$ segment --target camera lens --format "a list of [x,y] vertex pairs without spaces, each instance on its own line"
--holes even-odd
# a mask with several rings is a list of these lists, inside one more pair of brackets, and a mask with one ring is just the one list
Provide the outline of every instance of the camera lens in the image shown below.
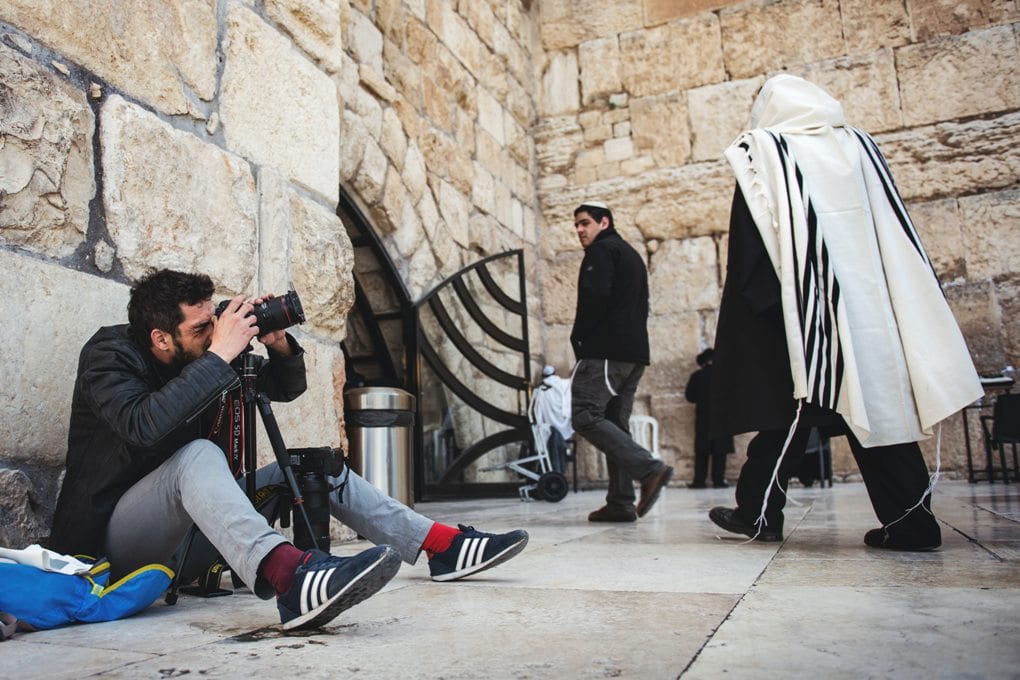
[[290,291],[284,296],[265,300],[254,308],[260,334],[265,334],[272,331],[285,329],[305,321],[305,315],[298,294],[294,291]]
[[[256,324],[261,335],[274,331],[288,328],[296,324],[304,323],[306,319],[300,299],[296,291],[290,290],[285,296],[267,299],[255,307],[252,313],[256,318]],[[215,309],[215,314],[218,318],[229,304],[230,300],[222,300]]]

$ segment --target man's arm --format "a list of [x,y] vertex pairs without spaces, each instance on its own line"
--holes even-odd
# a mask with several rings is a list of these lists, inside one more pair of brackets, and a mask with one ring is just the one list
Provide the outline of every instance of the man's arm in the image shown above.
[[89,348],[83,353],[81,375],[82,395],[97,416],[130,445],[145,448],[161,448],[172,446],[173,434],[197,415],[213,400],[236,383],[237,377],[232,368],[215,354],[207,352],[184,368],[179,375],[158,388],[150,383],[151,377],[144,355],[123,343],[107,343]]
[[259,338],[267,348],[269,359],[263,366],[258,377],[258,389],[272,401],[283,402],[292,401],[306,391],[307,387],[303,349],[292,336],[282,331],[276,331],[281,338]]
[[578,303],[573,336],[581,340],[587,337],[609,316],[612,299],[612,293],[615,274],[615,263],[610,250],[595,244],[588,249],[582,262],[578,286]]

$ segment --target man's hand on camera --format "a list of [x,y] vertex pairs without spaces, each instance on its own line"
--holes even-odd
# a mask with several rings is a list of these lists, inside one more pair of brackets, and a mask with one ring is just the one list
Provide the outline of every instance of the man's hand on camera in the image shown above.
[[218,318],[215,317],[213,333],[208,351],[216,354],[228,363],[234,360],[249,344],[251,340],[257,333],[256,320],[253,314],[254,307],[250,302],[246,302],[243,295],[238,295],[232,299]]
[[[283,330],[277,330],[258,336],[258,340],[264,345],[278,355],[289,356],[293,353],[291,347],[286,337],[286,332]],[[274,294],[267,294],[252,301],[253,305],[258,305],[265,301],[273,298]]]

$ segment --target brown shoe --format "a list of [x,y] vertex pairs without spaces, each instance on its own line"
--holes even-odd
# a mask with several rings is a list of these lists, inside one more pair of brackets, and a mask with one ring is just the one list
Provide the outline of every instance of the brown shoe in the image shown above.
[[605,506],[590,513],[588,517],[588,521],[593,522],[634,522],[637,518],[637,514],[633,511],[617,508],[613,508]]
[[640,500],[637,505],[637,516],[642,517],[648,512],[658,499],[661,491],[668,483],[673,473],[673,468],[669,466],[665,466],[662,470],[646,481],[641,484]]

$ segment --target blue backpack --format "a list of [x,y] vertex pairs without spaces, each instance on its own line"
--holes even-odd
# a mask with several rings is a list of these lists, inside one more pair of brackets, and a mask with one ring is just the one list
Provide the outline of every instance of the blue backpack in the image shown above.
[[166,590],[173,576],[173,571],[163,565],[153,564],[141,567],[109,586],[110,566],[108,561],[102,560],[93,564],[87,573],[74,575],[58,573],[23,564],[0,562],[0,614],[6,613],[8,617],[3,617],[3,637],[9,637],[15,627],[11,619],[17,619],[22,628],[39,630],[54,628],[73,623],[90,623],[114,620],[130,616],[148,607]]

